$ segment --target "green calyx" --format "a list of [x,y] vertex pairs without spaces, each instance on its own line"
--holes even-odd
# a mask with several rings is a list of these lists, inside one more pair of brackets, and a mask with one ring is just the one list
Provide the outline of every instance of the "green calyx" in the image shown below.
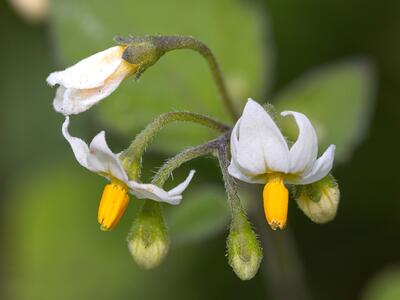
[[244,213],[237,212],[235,216],[233,216],[232,222],[227,240],[227,252],[229,265],[231,266],[237,276],[242,280],[250,280],[256,275],[263,257],[262,250],[255,234]]
[[138,70],[135,74],[135,78],[139,78],[142,73],[148,68],[156,63],[165,52],[160,49],[154,42],[152,36],[140,37],[124,37],[118,36],[113,39],[119,44],[127,46],[127,47],[123,53],[122,58],[126,61],[131,64],[135,64],[139,66]]
[[128,243],[128,247],[133,258],[138,265],[146,269],[151,269],[160,265],[168,253],[170,241],[167,229],[160,204],[154,201],[146,200],[134,221],[127,239]]
[[324,189],[331,188],[335,188],[337,187],[337,183],[333,176],[329,174],[320,180],[311,184],[294,186],[293,189],[293,194],[295,199],[299,199],[302,195],[304,195],[314,202],[319,202],[323,193]]

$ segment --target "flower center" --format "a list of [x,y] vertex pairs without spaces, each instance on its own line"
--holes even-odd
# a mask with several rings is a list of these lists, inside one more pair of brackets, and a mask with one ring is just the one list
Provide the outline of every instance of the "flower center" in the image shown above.
[[107,231],[112,229],[118,224],[126,209],[129,201],[128,189],[123,183],[113,180],[111,183],[106,185],[103,191],[98,210],[98,221],[101,227],[101,230]]
[[264,188],[263,193],[263,198],[264,210],[267,221],[273,230],[279,229],[283,229],[286,224],[288,208],[288,191],[283,182],[283,176],[280,174],[272,174],[268,176],[268,181]]

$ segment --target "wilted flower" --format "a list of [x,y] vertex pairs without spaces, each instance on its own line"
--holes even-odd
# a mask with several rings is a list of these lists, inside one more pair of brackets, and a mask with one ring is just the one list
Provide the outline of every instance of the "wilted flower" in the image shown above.
[[115,46],[95,54],[62,71],[54,72],[48,76],[47,81],[51,86],[59,84],[53,104],[56,111],[65,115],[78,114],[87,110],[112,93],[120,84],[124,79],[138,70],[139,65],[129,63],[122,58],[126,46]]
[[69,121],[69,117],[67,117],[62,127],[62,131],[64,136],[69,143],[73,151],[76,158],[81,165],[89,170],[107,178],[111,183],[105,187],[100,203],[98,216],[98,220],[104,230],[108,230],[113,228],[118,222],[125,210],[128,202],[128,192],[140,199],[149,199],[161,202],[164,202],[175,205],[179,204],[182,198],[182,193],[190,183],[195,171],[191,170],[185,181],[180,184],[170,191],[166,191],[156,185],[150,184],[143,184],[129,179],[127,174],[123,167],[118,154],[113,153],[108,146],[105,137],[105,131],[101,132],[94,137],[90,145],[86,144],[82,139],[71,136],[68,131]]
[[249,99],[240,118],[233,129],[231,136],[231,149],[232,159],[228,170],[232,176],[248,183],[254,183],[265,184],[263,193],[265,214],[268,222],[273,229],[282,228],[286,225],[288,205],[288,191],[284,183],[295,184],[308,184],[319,180],[329,173],[333,165],[335,146],[331,144],[321,157],[317,160],[318,148],[318,142],[316,133],[308,118],[299,112],[289,111],[281,112],[282,116],[292,115],[295,119],[299,129],[299,135],[297,140],[290,148],[280,130],[273,120],[261,105]]

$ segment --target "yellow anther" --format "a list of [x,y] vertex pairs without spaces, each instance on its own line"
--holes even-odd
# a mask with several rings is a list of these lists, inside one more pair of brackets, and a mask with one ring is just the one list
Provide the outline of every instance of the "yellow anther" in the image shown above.
[[128,191],[126,186],[121,183],[113,181],[109,184],[105,186],[100,202],[98,212],[98,221],[101,226],[101,230],[107,231],[112,229],[118,224],[126,209],[129,201]]
[[275,174],[268,177],[268,182],[265,186],[263,192],[263,196],[264,210],[267,221],[273,230],[279,229],[283,229],[286,225],[288,209],[288,191],[283,182],[283,177],[279,174]]

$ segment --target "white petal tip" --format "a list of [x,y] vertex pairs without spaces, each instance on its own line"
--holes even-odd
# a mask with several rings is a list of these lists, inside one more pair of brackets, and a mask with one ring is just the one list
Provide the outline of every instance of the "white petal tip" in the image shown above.
[[191,180],[195,174],[196,172],[196,170],[191,170],[189,173],[188,178]]
[[46,80],[47,83],[51,86],[53,86],[59,83],[58,74],[58,72],[54,72],[50,74],[49,75]]
[[169,200],[170,201],[166,202],[172,205],[179,205],[181,203],[182,197],[183,196],[178,196],[174,198]]
[[283,111],[279,114],[281,114],[281,116],[286,116],[291,115],[295,116],[297,114],[302,116],[306,116],[304,114],[299,112],[293,111]]

